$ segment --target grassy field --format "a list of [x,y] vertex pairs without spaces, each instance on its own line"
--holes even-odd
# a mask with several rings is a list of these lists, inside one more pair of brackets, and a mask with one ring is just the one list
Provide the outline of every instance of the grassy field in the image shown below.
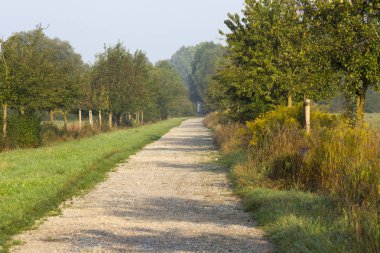
[[0,153],[0,251],[6,252],[11,244],[10,240],[11,236],[33,225],[36,220],[51,212],[56,212],[59,205],[63,201],[88,189],[105,178],[107,173],[119,162],[139,150],[147,144],[158,139],[172,128],[178,125],[184,119],[173,119],[132,129],[122,130],[97,135],[94,137],[36,149],[17,150],[8,152]]
[[369,123],[369,125],[375,129],[375,130],[380,131],[380,113],[366,113],[365,116],[365,121]]

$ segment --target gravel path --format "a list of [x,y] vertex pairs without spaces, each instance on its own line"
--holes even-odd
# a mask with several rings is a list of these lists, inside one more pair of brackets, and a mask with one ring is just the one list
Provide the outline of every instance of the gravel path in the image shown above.
[[48,218],[37,230],[27,231],[15,238],[26,243],[13,248],[11,252],[44,252],[48,253],[59,252],[266,252],[273,252],[273,246],[262,238],[262,232],[256,229],[248,214],[243,212],[236,197],[232,195],[225,173],[214,164],[210,163],[217,155],[213,143],[210,131],[203,126],[202,119],[190,119],[173,129],[159,140],[147,146],[123,164],[119,164],[117,170],[109,174],[109,178],[86,195],[72,200],[68,206],[64,207],[61,215]]

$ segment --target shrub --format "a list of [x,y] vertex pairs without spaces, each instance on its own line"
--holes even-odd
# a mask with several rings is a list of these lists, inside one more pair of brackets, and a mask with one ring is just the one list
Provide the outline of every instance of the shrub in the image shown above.
[[95,127],[93,127],[89,124],[85,124],[79,132],[79,129],[75,126],[73,125],[69,131],[70,132],[75,135],[77,133],[78,135],[74,137],[76,138],[84,138],[93,136],[101,132],[101,131],[99,128]]
[[40,125],[41,121],[38,116],[32,115],[24,115],[16,113],[9,117],[8,137],[10,141],[12,147],[26,148],[33,147],[37,147],[42,144],[41,127]]
[[302,124],[302,112],[299,106],[297,107],[288,108],[284,107],[280,107],[276,110],[268,112],[259,117],[252,121],[247,122],[247,127],[252,136],[250,143],[252,145],[258,145],[260,146],[265,145],[266,141],[273,135],[286,129],[294,128],[299,129]]
[[41,126],[41,130],[42,140],[44,144],[46,144],[59,141],[60,140],[62,140],[63,131],[56,126],[49,123],[43,123]]
[[[280,107],[248,123],[243,135],[242,131],[243,127],[231,123],[224,126],[216,114],[206,117],[206,124],[215,128],[215,136],[219,146],[224,153],[233,153],[238,147],[247,152],[245,161],[235,164],[231,172],[232,179],[237,186],[250,188],[263,186],[273,188],[298,189],[317,192],[330,195],[339,200],[340,205],[347,218],[347,225],[356,237],[356,244],[358,248],[374,252],[380,252],[380,223],[379,219],[380,201],[380,145],[378,136],[367,127],[353,128],[342,118],[317,110],[312,112],[312,131],[310,135],[305,134],[302,128],[302,106],[290,108]],[[243,137],[249,140],[244,142]]]
[[250,137],[247,134],[246,128],[242,124],[236,123],[231,123],[227,116],[223,114],[212,113],[205,117],[204,124],[205,122],[206,126],[213,129],[216,143],[219,149],[220,149],[225,153],[229,153],[233,151],[244,147],[249,140]]
[[347,128],[340,127],[328,130],[323,129],[315,133],[311,139],[311,149],[305,160],[306,160],[303,170],[315,173],[318,180],[319,189],[334,195],[338,197],[347,216],[347,221],[352,228],[358,240],[358,247],[368,249],[368,252],[380,252],[380,222],[379,218],[380,202],[380,148],[379,141],[375,133],[371,132],[368,128]]

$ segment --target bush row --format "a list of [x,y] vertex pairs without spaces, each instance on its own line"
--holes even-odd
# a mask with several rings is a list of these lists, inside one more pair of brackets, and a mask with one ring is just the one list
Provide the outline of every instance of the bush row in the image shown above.
[[[42,123],[41,117],[39,115],[31,114],[12,113],[8,118],[7,133],[7,137],[0,136],[0,150],[19,148],[33,148],[54,142],[65,141],[71,139],[77,139],[92,136],[106,129],[99,129],[86,124],[79,131],[78,127],[73,125],[66,130],[61,129],[54,125],[47,123]],[[0,127],[3,128],[3,123],[1,115],[0,118]]]

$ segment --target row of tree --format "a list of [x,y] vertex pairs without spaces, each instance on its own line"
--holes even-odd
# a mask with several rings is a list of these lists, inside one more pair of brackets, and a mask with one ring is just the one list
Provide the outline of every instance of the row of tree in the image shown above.
[[99,115],[99,124],[102,125],[102,112],[108,113],[108,126],[112,127],[113,123],[120,123],[133,120],[141,121],[145,119],[152,120],[192,113],[192,106],[188,98],[188,92],[180,77],[168,61],[158,62],[155,67],[141,50],[131,54],[120,42],[113,46],[105,47],[104,52],[97,55],[95,63],[91,66],[83,63],[80,55],[76,53],[68,42],[50,38],[45,35],[42,27],[38,26],[33,31],[15,33],[6,40],[1,42],[0,59],[0,101],[2,108],[3,136],[7,135],[7,118],[10,109],[24,115],[32,116],[42,111],[49,111],[53,122],[54,113],[58,111],[64,115],[66,129],[68,112],[79,110],[80,122],[82,109],[89,112],[90,125],[93,125],[92,111],[96,110]]
[[209,106],[215,110],[227,110],[238,119],[245,120],[253,118],[277,105],[285,103],[292,107],[293,100],[304,101],[307,106],[311,100],[318,101],[333,97],[340,93],[344,95],[348,112],[355,123],[360,125],[363,120],[365,97],[369,88],[376,90],[380,90],[380,4],[378,0],[312,0],[246,0],[242,18],[237,14],[229,14],[229,19],[224,22],[230,31],[226,33],[221,32],[227,43],[227,57],[224,68],[218,71],[208,88]]

